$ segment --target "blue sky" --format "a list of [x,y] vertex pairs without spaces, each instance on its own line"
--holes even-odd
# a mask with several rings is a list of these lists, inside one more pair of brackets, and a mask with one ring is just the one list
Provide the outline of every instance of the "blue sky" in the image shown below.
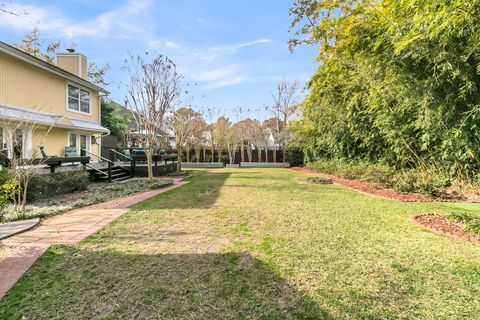
[[147,51],[166,55],[174,60],[189,86],[194,89],[189,96],[192,104],[201,107],[215,107],[228,116],[234,117],[234,109],[239,106],[250,111],[249,116],[264,119],[263,105],[271,103],[276,83],[284,76],[291,80],[298,79],[303,86],[317,67],[315,60],[316,52],[314,47],[300,47],[293,53],[289,52],[287,42],[292,35],[288,31],[290,20],[288,10],[294,0],[237,0],[233,1],[219,0],[186,0],[166,1],[139,0],[109,1],[80,0],[62,1],[58,0],[48,1],[7,1],[7,6],[14,10],[26,9],[30,14],[19,17],[3,15],[0,21],[0,40],[9,43],[18,42],[22,35],[31,31],[34,25],[38,26],[45,43],[60,40],[64,49],[72,43],[77,43],[77,50],[100,65],[108,63],[111,67],[106,80],[111,83],[107,88],[113,99],[119,102],[124,100],[123,86],[128,78],[121,68],[128,53],[141,54]]

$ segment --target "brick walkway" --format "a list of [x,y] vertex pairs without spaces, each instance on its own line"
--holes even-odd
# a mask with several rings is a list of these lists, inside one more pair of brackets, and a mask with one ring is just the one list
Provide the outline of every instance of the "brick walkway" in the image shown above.
[[1,245],[6,247],[8,251],[7,255],[0,262],[0,300],[8,291],[43,253],[53,244],[75,244],[96,232],[128,211],[130,206],[159,194],[188,183],[181,181],[176,181],[173,185],[161,189],[149,191],[143,193],[90,206],[73,210],[41,221],[39,225],[35,228],[8,238],[1,241]]

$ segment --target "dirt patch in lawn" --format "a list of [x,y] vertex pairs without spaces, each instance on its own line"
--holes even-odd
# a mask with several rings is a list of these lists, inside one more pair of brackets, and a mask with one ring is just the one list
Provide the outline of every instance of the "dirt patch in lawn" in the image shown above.
[[459,223],[448,221],[444,216],[437,214],[423,214],[412,217],[412,221],[413,223],[427,229],[439,234],[446,235],[455,239],[467,241],[475,243],[480,244],[480,236],[470,233],[464,230],[463,225]]
[[405,194],[399,193],[392,189],[388,188],[379,188],[372,184],[367,182],[342,178],[329,174],[305,168],[301,167],[293,167],[287,169],[289,170],[311,174],[320,175],[324,177],[332,179],[334,183],[340,184],[346,187],[357,191],[363,193],[387,199],[396,200],[404,202],[451,202],[474,203],[479,203],[480,199],[457,198],[436,198],[422,194],[414,193]]

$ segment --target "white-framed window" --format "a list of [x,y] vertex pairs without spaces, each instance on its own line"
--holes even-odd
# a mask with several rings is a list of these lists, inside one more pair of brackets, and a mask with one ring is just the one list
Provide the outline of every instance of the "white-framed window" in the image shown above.
[[70,83],[67,83],[67,110],[71,111],[89,114],[91,113],[91,95],[90,91],[88,91],[80,87]]

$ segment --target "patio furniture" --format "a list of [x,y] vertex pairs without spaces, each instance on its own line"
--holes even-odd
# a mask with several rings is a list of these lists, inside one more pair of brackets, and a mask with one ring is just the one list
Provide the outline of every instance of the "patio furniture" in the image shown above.
[[78,152],[76,147],[65,147],[65,157],[78,157]]

